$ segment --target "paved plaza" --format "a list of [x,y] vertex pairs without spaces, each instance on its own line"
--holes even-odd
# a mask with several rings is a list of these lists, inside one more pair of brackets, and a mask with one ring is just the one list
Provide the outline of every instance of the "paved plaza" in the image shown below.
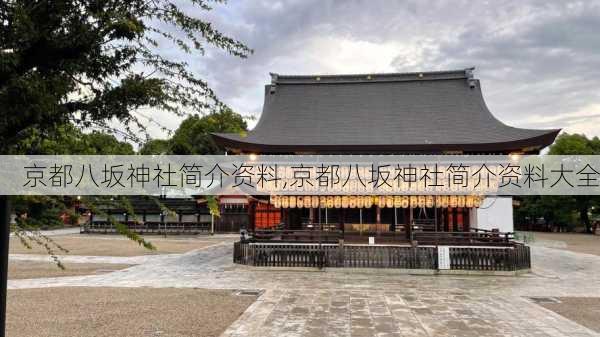
[[[260,298],[224,333],[223,337],[246,336],[507,336],[600,336],[599,334],[538,305],[535,301],[548,300],[559,297],[600,297],[600,256],[578,253],[540,246],[532,246],[533,269],[531,273],[516,277],[486,276],[430,276],[406,275],[383,270],[260,270],[232,264],[232,237],[215,237],[213,245],[184,254],[146,256],[142,259],[128,261],[137,265],[127,269],[99,275],[20,280],[9,280],[9,289],[75,286],[108,287],[189,287],[215,289],[236,289],[262,292]],[[21,255],[10,258],[27,259]],[[103,259],[106,264],[112,259]]]

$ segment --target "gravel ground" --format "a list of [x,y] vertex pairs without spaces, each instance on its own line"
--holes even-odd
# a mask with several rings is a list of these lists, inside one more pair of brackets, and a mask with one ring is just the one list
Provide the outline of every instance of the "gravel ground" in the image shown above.
[[237,319],[256,298],[252,296],[237,296],[230,291],[218,290],[164,288],[98,288],[77,287],[67,288],[8,290],[7,336],[16,337],[29,337],[33,336],[46,337],[150,337],[206,337],[219,336],[231,323]]
[[[133,256],[157,254],[184,253],[196,249],[212,245],[218,242],[216,239],[204,237],[194,238],[186,237],[176,238],[148,237],[146,238],[155,245],[157,250],[151,251],[140,246],[136,243],[123,237],[115,235],[106,236],[92,235],[77,235],[55,236],[51,239],[70,251],[67,255],[119,256]],[[46,254],[46,250],[33,242],[32,249],[28,249],[16,238],[11,238],[10,245],[10,253],[31,254]],[[56,254],[65,255],[65,253],[56,250]]]
[[53,263],[33,261],[14,261],[9,261],[8,276],[9,279],[25,279],[51,277],[73,276],[99,274],[122,269],[130,267],[130,265],[118,264],[81,263],[63,263],[66,269],[60,269],[57,265]]
[[594,297],[561,297],[557,298],[561,303],[539,303],[544,307],[555,312],[584,326],[597,332],[600,332],[600,298]]
[[600,235],[595,235],[579,233],[556,233],[538,232],[534,232],[534,237],[536,241],[542,240],[561,241],[566,243],[567,245],[566,249],[575,252],[591,254],[600,256]]

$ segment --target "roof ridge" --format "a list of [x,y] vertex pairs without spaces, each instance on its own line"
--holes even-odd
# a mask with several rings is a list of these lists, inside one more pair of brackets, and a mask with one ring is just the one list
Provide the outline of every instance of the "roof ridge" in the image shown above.
[[273,85],[282,83],[293,84],[322,83],[330,83],[383,82],[404,81],[427,80],[435,80],[458,79],[471,78],[474,67],[456,70],[427,71],[419,72],[387,73],[374,73],[352,74],[321,74],[299,75],[283,75],[275,73],[270,73]]

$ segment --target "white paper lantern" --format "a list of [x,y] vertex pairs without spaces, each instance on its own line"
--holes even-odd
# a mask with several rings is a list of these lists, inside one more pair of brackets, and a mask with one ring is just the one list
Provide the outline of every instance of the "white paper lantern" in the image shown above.
[[288,208],[289,206],[289,196],[281,196],[280,200],[281,202],[281,207],[284,208]]
[[363,198],[364,204],[364,208],[370,208],[372,207],[374,202],[373,203],[374,197],[372,196],[364,196]]
[[348,208],[349,206],[349,197],[345,195],[341,197],[341,204],[342,208]]
[[326,201],[326,207],[329,208],[333,208],[334,206],[334,197],[332,196],[327,196]]
[[458,202],[457,197],[456,195],[451,195],[449,198],[449,206],[453,208],[457,207]]
[[365,197],[363,196],[357,196],[356,199],[356,207],[359,208],[364,208],[365,202],[364,204]]
[[415,208],[418,207],[418,197],[415,195],[411,195],[410,198],[410,206],[411,208]]
[[348,199],[348,207],[351,208],[356,208],[357,204],[357,197],[355,196],[349,196]]
[[337,208],[341,208],[342,205],[341,196],[335,196],[334,199],[334,207]]
[[401,201],[401,207],[404,208],[409,208],[410,206],[410,200],[409,196],[408,196],[404,195],[406,196],[402,196]]
[[459,196],[457,196],[457,207],[465,207],[465,196],[461,195]]
[[393,208],[394,206],[394,200],[393,196],[386,196],[385,199],[385,207],[389,208]]
[[320,203],[320,199],[319,196],[312,196],[311,199],[311,204],[312,208],[318,208]]
[[427,195],[426,198],[425,206],[428,208],[433,208],[435,206],[434,203],[434,197],[431,195]]

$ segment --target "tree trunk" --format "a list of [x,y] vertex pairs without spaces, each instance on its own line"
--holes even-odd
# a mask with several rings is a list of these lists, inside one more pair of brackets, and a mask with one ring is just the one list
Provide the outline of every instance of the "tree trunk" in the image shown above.
[[580,219],[584,225],[585,227],[586,233],[590,233],[589,234],[593,233],[591,224],[588,213],[588,208],[586,207],[581,207],[580,210]]
[[10,204],[8,196],[0,196],[0,337],[5,337],[6,321],[7,288],[8,257],[9,253],[10,218]]

